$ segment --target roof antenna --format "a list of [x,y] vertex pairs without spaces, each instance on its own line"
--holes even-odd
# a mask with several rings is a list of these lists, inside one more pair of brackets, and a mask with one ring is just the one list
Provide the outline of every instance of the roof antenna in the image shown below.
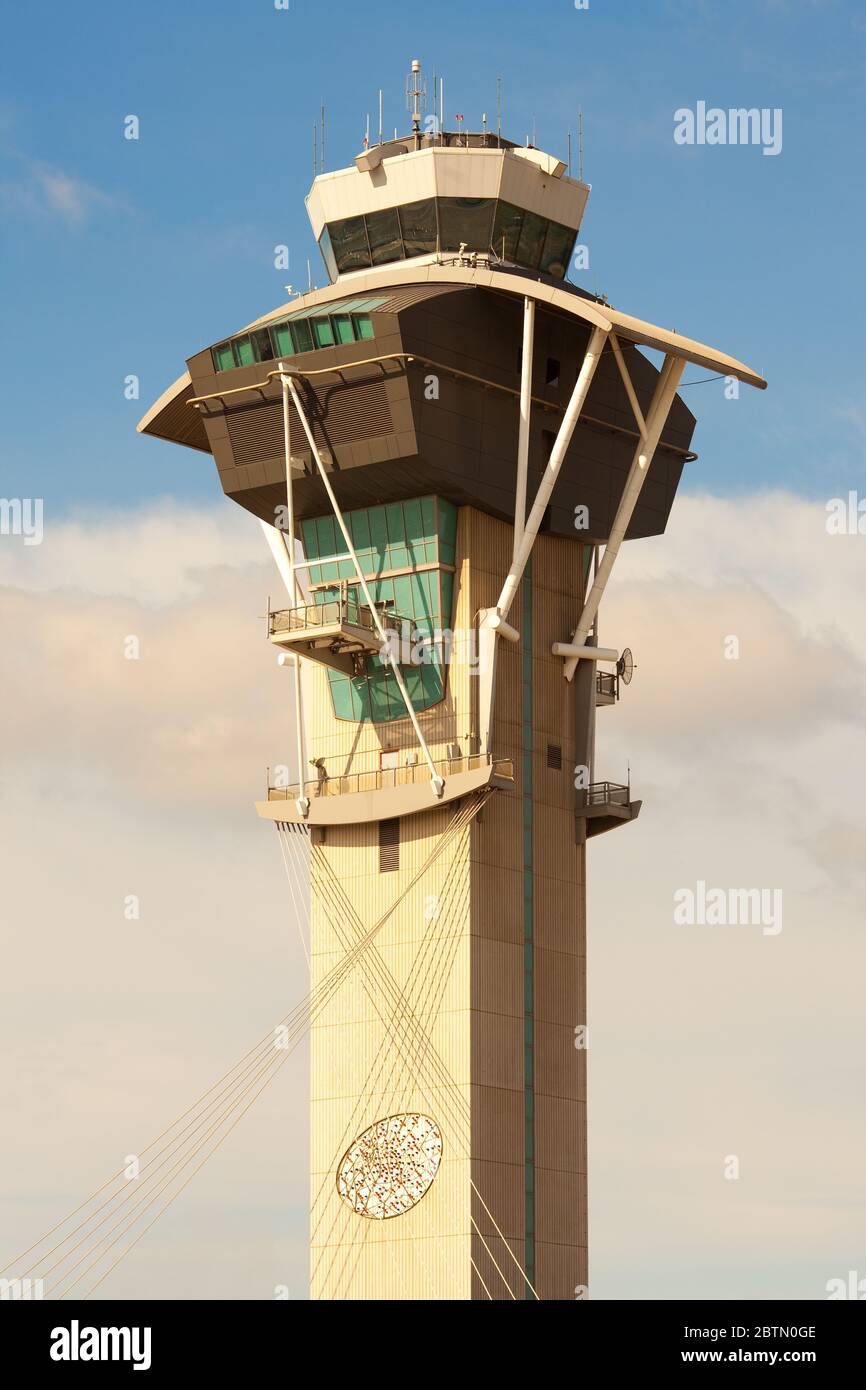
[[584,180],[584,153],[582,108],[579,112],[579,178],[581,182]]
[[501,83],[502,79],[499,75],[496,80],[497,94],[497,142],[501,147]]
[[310,259],[307,257],[308,284],[308,292],[312,291],[313,287],[312,280]]
[[321,106],[321,171],[325,172],[325,108],[323,100]]
[[380,146],[383,142],[383,98],[382,89],[379,89],[379,116],[378,139]]
[[412,123],[412,132],[416,149],[420,148],[421,100],[424,97],[426,105],[426,87],[421,78],[421,61],[414,58],[411,63],[411,72],[406,82],[406,98],[407,110],[409,110],[411,99]]
[[568,177],[571,177],[572,147],[572,140],[570,128],[567,135],[568,156],[567,157],[567,173]]
[[316,178],[318,173],[318,134],[317,123],[313,122],[313,177]]

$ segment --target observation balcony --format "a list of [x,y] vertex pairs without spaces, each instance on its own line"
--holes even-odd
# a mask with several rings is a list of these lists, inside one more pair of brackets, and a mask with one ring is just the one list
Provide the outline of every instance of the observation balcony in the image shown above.
[[[284,651],[294,653],[328,666],[348,676],[363,674],[368,656],[379,654],[382,646],[370,608],[351,597],[344,595],[318,604],[309,604],[268,612],[268,633],[270,641]],[[378,608],[383,624],[402,621],[395,615],[386,613],[387,602]]]
[[592,783],[577,794],[578,804],[576,814],[578,842],[616,828],[620,825],[636,819],[639,814],[642,802],[631,798],[630,784],[603,781]]
[[614,705],[619,698],[618,679],[616,672],[596,670],[596,697],[595,701],[596,707]]
[[[267,801],[256,803],[259,817],[282,822],[297,822],[320,826],[353,824],[377,821],[425,811],[488,786],[504,789],[514,789],[514,765],[512,760],[481,754],[435,761],[436,772],[445,781],[442,796],[437,799],[431,794],[429,766],[419,753],[418,762],[330,778],[324,769],[316,780],[282,787],[267,786]],[[309,805],[306,816],[299,807],[302,797],[308,799]]]

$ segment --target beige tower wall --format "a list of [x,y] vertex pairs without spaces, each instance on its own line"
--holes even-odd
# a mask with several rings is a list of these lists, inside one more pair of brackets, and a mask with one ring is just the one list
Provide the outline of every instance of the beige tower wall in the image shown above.
[[[492,752],[515,760],[515,791],[497,791],[476,819],[410,888],[456,812],[448,805],[402,821],[399,871],[379,873],[377,824],[335,829],[311,848],[313,985],[402,897],[371,946],[312,1025],[312,1297],[317,1298],[523,1298],[529,1293],[517,1263],[526,1268],[528,1219],[535,1289],[541,1298],[573,1299],[576,1286],[586,1282],[586,1198],[585,1053],[574,1048],[574,1028],[585,1021],[584,847],[575,843],[573,777],[575,738],[574,692],[549,648],[573,629],[582,596],[582,545],[542,535],[510,619],[525,634],[526,603],[531,603],[531,652],[500,642]],[[478,609],[494,603],[511,559],[512,529],[469,507],[459,514],[454,653],[445,701],[420,717],[435,757],[478,750],[478,680],[471,667],[471,635]],[[337,1194],[336,1172],[350,1142],[375,1121],[403,1111],[427,1114],[442,1128],[443,1150],[439,1172],[425,1196],[408,1213],[380,1222],[357,1215]],[[310,756],[325,756],[330,774],[375,768],[381,747],[414,747],[410,722],[355,726],[334,720],[324,672],[316,672],[317,698],[308,713]],[[531,698],[531,790],[524,776],[525,698]],[[561,749],[561,770],[547,768],[547,744]],[[524,673],[531,669],[531,693],[524,690]]]

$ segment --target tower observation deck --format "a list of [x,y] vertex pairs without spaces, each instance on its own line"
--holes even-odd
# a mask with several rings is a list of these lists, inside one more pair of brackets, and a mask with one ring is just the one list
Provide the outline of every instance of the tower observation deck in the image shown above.
[[[631,673],[630,653],[599,645],[599,608],[622,542],[664,533],[696,422],[676,391],[687,362],[762,388],[763,378],[717,349],[617,310],[567,279],[590,190],[557,157],[486,132],[422,132],[416,104],[410,135],[362,149],[348,167],[317,176],[305,201],[328,281],[200,348],[138,426],[142,432],[212,454],[224,493],[259,518],[286,592],[269,616],[268,637],[294,683],[293,774],[276,780],[256,809],[275,829],[310,895],[311,1009],[311,1295],[317,1298],[570,1299],[588,1284],[586,1122],[586,879],[588,842],[635,819],[641,803],[595,764],[596,709],[615,705]],[[642,348],[664,354],[658,368]]]

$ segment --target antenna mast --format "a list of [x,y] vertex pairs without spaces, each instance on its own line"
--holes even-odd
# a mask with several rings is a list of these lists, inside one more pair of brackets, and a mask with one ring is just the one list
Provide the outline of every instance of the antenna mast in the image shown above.
[[421,78],[421,61],[414,58],[411,63],[411,75],[407,78],[406,91],[407,110],[409,110],[411,100],[412,122],[412,132],[416,149],[420,148],[421,136],[421,101],[423,97],[426,106],[426,85]]
[[584,155],[583,132],[583,119],[582,108],[579,112],[579,178],[582,183],[584,177]]

